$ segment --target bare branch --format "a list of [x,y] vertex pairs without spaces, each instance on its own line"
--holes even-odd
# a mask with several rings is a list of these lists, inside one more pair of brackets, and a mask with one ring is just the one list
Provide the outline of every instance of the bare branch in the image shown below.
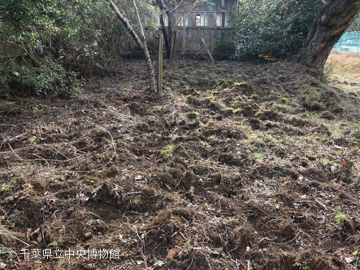
[[168,10],[168,9],[165,4],[164,1],[165,0],[161,0],[161,3],[164,9],[167,10]]
[[133,0],[133,2],[136,12],[138,20],[140,27],[141,34],[143,38],[144,40],[145,38],[145,36],[143,28],[139,14],[137,6],[135,0]]
[[173,9],[172,13],[173,13],[180,7],[183,2],[183,0],[181,0],[177,6]]
[[143,48],[144,46],[142,42],[133,29],[129,22],[126,18],[119,10],[113,2],[112,0],[109,0],[111,6],[117,16],[125,26],[133,38],[140,48]]
[[150,85],[150,91],[153,92],[155,91],[156,87],[155,77],[150,55],[147,47],[146,40],[142,24],[140,18],[137,6],[135,0],[133,0],[133,2],[137,15],[138,21],[140,26],[141,36],[142,40],[140,39],[133,29],[129,22],[126,18],[118,9],[112,0],[109,0],[112,8],[115,12],[117,16],[120,20],[125,26],[137,44],[138,44],[142,51],[145,57],[146,63],[147,61],[148,70]]

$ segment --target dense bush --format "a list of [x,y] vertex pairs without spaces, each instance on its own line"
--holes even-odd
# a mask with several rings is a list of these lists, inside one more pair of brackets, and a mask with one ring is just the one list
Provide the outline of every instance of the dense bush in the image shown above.
[[[120,39],[128,35],[110,7],[108,1],[78,0],[10,0],[1,2],[0,7],[0,89],[7,89],[7,91],[20,90],[30,93],[46,94],[51,93],[57,95],[62,94],[71,95],[79,88],[79,75],[88,75],[96,71],[103,71],[110,70],[117,66],[122,54]],[[133,14],[132,5],[124,1],[115,1],[126,14]],[[145,10],[144,17],[150,9],[148,5],[139,4],[139,10]],[[132,22],[136,29],[137,24]]]
[[235,35],[235,31],[232,29],[227,29],[224,31],[222,31],[220,37],[216,40],[215,49],[215,55],[217,59],[224,60],[230,59],[234,57],[236,47],[235,46],[235,42],[233,42],[233,36]]
[[0,42],[1,48],[0,71],[1,75],[0,84],[0,88],[34,90],[38,93],[46,93],[51,92],[58,94],[67,92],[71,93],[76,87],[78,82],[74,73],[66,70],[62,67],[59,53],[54,46],[53,39],[57,36],[63,40],[69,40],[76,31],[70,27],[78,23],[75,15],[65,11],[61,1],[46,1],[41,0],[23,1],[13,1],[3,1],[0,7]]
[[231,58],[241,60],[258,58],[259,56],[274,59],[278,59],[291,58],[299,52],[315,17],[324,5],[321,1],[305,0],[248,0],[239,2],[238,10],[231,13],[231,17],[234,24],[233,38],[230,44],[219,41],[218,48],[222,46],[227,46],[232,49],[231,54]]

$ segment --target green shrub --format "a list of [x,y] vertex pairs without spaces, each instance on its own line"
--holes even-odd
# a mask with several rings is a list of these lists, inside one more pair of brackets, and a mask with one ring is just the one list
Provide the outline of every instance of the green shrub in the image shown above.
[[235,33],[233,29],[227,29],[221,32],[221,36],[216,40],[215,49],[215,56],[221,60],[226,60],[231,59],[234,55],[236,50],[235,49],[235,44],[232,39]]
[[[0,88],[7,88],[13,90],[19,90],[46,94],[51,92],[56,95],[61,94],[72,94],[79,85],[76,78],[77,74],[71,71],[66,71],[63,66],[64,61],[60,55],[61,51],[55,45],[54,39],[57,39],[69,42],[71,38],[77,31],[75,25],[80,21],[74,15],[65,11],[66,4],[61,1],[37,0],[30,1],[22,0],[20,1],[6,1],[0,7],[0,14],[2,14],[0,25],[0,53],[2,56],[0,59]],[[76,0],[71,0],[70,2],[76,6],[83,7],[84,3]]]
[[74,94],[78,89],[80,85],[80,81],[77,77],[77,73],[70,71],[66,71],[61,64],[48,57],[38,61],[39,66],[34,66],[30,64],[19,63],[16,60],[12,62],[3,69],[3,73],[0,80],[1,85],[11,88],[30,92],[34,91],[38,94],[46,94],[51,93],[57,96],[66,96]]
[[[0,89],[19,90],[32,94],[35,92],[39,94],[71,95],[79,88],[79,76],[89,75],[94,72],[104,72],[118,67],[122,55],[120,38],[127,34],[124,28],[110,7],[108,1],[76,0],[59,1],[47,0],[19,0],[15,1],[2,1],[0,8]],[[154,8],[142,1],[138,6],[143,17],[150,17],[149,13],[154,12]],[[132,2],[120,1],[113,1],[122,6],[123,12],[127,15],[133,12]],[[132,22],[133,26],[137,27],[136,23]],[[128,16],[132,20],[136,19]]]
[[260,58],[273,60],[278,59],[290,58],[296,55],[300,50],[315,17],[323,6],[322,1],[302,0],[297,1],[287,0],[249,0],[239,2],[238,12],[234,11],[231,15],[234,26],[233,46],[236,52],[231,57],[235,59],[255,59]]

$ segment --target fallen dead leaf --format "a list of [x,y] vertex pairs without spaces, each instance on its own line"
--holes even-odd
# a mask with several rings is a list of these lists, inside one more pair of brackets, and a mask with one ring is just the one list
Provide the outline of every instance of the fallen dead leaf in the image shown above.
[[167,259],[171,260],[176,258],[181,250],[178,248],[174,248],[169,250],[167,255]]

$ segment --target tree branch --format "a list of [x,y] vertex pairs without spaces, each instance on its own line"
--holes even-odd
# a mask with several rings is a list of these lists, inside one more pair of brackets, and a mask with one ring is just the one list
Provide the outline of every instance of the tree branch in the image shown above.
[[131,35],[134,39],[138,46],[142,49],[143,49],[144,45],[140,39],[137,35],[128,21],[125,17],[119,10],[113,2],[112,0],[109,0],[110,4],[110,5],[114,11],[117,16],[125,26]]
[[163,0],[161,0],[161,3],[164,9],[167,11],[168,9],[165,4]]
[[173,13],[180,7],[183,2],[183,0],[181,0],[177,6],[172,10],[172,14]]
[[145,36],[143,28],[139,14],[137,6],[135,0],[133,0],[133,2],[136,12],[138,20],[140,27],[141,34],[143,38],[143,40],[145,40]]
[[125,17],[118,9],[112,0],[109,0],[112,8],[115,12],[117,16],[120,20],[125,26],[132,36],[137,44],[139,45],[145,57],[145,59],[147,63],[147,67],[149,76],[150,86],[150,92],[154,92],[156,88],[155,76],[154,71],[152,65],[151,58],[147,47],[146,40],[142,24],[140,18],[137,6],[135,0],[133,0],[133,2],[137,15],[138,20],[140,27],[142,41],[137,35],[128,21]]

